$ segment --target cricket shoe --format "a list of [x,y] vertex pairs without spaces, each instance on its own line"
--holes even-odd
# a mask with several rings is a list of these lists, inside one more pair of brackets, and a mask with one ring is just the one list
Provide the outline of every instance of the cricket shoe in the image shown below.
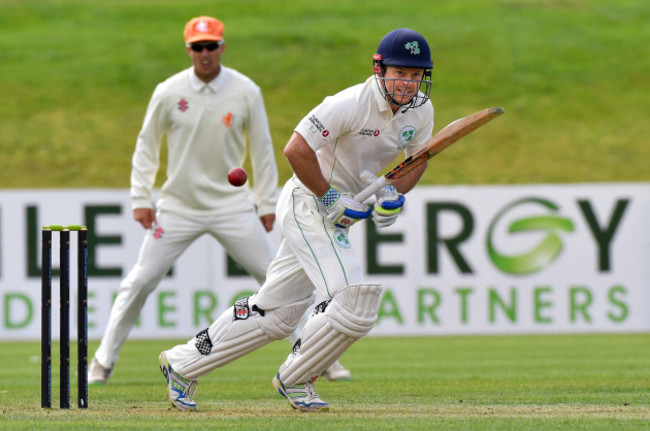
[[168,384],[168,397],[173,406],[181,410],[196,410],[197,408],[196,404],[193,400],[194,395],[195,395],[198,383],[198,379],[186,379],[173,370],[167,359],[165,352],[162,352],[159,357],[160,363],[160,368]]
[[107,383],[113,372],[113,368],[104,368],[94,357],[88,369],[88,384],[101,384],[105,385]]
[[325,370],[322,374],[328,381],[351,381],[352,379],[351,372],[342,365],[339,361],[335,361],[332,365]]
[[315,388],[313,383],[314,379],[312,381],[290,387],[286,387],[280,379],[280,374],[278,373],[272,382],[274,386],[281,395],[287,398],[291,406],[295,409],[303,411],[329,411],[329,404],[319,398],[315,391]]

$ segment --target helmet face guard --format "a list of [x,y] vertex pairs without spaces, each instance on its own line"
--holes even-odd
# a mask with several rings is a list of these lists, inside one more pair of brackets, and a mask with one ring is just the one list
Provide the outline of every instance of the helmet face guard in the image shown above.
[[[390,78],[386,78],[384,74],[386,66],[381,66],[381,59],[375,59],[379,55],[375,53],[375,58],[373,58],[373,66],[374,78],[380,91],[389,103],[408,109],[421,106],[429,100],[430,93],[432,85],[431,74],[431,69],[425,69],[421,80]],[[397,101],[408,94],[394,91],[389,91],[388,88],[396,89],[397,85],[393,85],[398,82],[416,83],[419,90],[407,103],[398,103]]]
[[[428,44],[422,35],[413,30],[403,28],[392,31],[385,36],[380,43],[377,52],[373,57],[373,69],[375,80],[380,91],[391,104],[406,108],[404,112],[409,109],[421,106],[428,101],[432,85],[431,72],[433,65]],[[413,80],[403,79],[392,79],[384,77],[387,66],[419,69],[423,70],[423,79],[417,82],[419,90],[407,103],[399,103],[397,95],[401,99],[408,94],[391,92],[388,88],[394,89],[396,81],[405,82],[414,82]]]

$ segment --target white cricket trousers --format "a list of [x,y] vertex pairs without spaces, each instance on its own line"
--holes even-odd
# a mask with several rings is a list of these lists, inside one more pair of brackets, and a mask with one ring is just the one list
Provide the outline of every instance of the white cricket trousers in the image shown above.
[[325,219],[326,211],[311,193],[307,193],[291,179],[285,185],[280,195],[277,207],[277,222],[282,230],[283,240],[276,255],[267,272],[267,280],[250,301],[262,309],[268,310],[296,303],[309,297],[315,291],[322,297],[328,299],[333,297],[337,291],[361,282],[361,264],[347,236],[347,230],[332,226]]
[[[175,371],[188,378],[195,378],[208,373],[282,336],[279,332],[285,326],[297,327],[301,318],[294,315],[296,309],[302,307],[305,301],[313,302],[315,291],[328,300],[347,287],[361,282],[361,267],[360,262],[347,236],[346,230],[334,227],[325,220],[326,211],[313,195],[304,191],[292,179],[285,184],[279,198],[276,213],[276,222],[282,230],[283,239],[278,251],[268,269],[266,280],[258,292],[249,298],[248,306],[256,305],[266,313],[252,316],[245,320],[233,319],[233,306],[224,311],[208,329],[213,347],[209,354],[205,355],[196,348],[196,337],[165,351],[167,358]],[[270,326],[279,330],[269,336]]]
[[135,265],[121,284],[115,301],[112,307],[108,324],[95,357],[102,367],[112,368],[117,361],[122,347],[140,314],[147,298],[156,288],[181,254],[196,240],[204,234],[210,234],[218,241],[233,259],[261,284],[264,280],[267,268],[274,255],[274,249],[260,219],[254,211],[226,215],[194,217],[159,211],[157,215],[157,225],[151,230],[147,230]]

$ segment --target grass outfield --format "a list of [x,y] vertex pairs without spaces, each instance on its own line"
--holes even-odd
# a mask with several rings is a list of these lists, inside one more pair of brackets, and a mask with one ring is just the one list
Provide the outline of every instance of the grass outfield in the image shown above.
[[[650,426],[650,334],[612,334],[602,335],[364,338],[343,356],[343,363],[353,371],[354,381],[342,383],[317,382],[318,394],[331,404],[331,412],[314,414],[295,411],[274,390],[270,381],[289,349],[285,342],[276,342],[201,379],[196,399],[200,410],[194,414],[171,409],[166,399],[164,381],[157,364],[157,352],[172,345],[172,341],[128,341],[110,385],[90,388],[89,410],[62,411],[57,408],[40,409],[39,344],[34,342],[0,342],[0,429],[7,429],[253,429],[401,429],[490,430],[648,430]],[[53,405],[58,406],[58,367],[53,367]],[[73,378],[71,391],[75,407],[76,383]],[[92,353],[98,345],[95,341],[90,347]],[[56,348],[52,357],[58,362]]]
[[181,41],[183,24],[194,15],[213,14],[225,22],[227,47],[222,61],[250,76],[263,89],[282,183],[291,175],[282,150],[297,122],[325,96],[362,81],[371,74],[371,58],[383,34],[399,26],[418,29],[428,39],[434,60],[432,99],[436,110],[435,132],[455,119],[490,106],[504,106],[506,115],[467,138],[435,159],[422,182],[429,184],[502,184],[616,181],[649,181],[647,162],[650,158],[648,115],[650,108],[650,56],[644,55],[650,35],[648,0],[410,0],[406,3],[394,0],[292,0],[282,1],[260,0],[0,0],[0,95],[0,150],[2,157],[0,184],[5,188],[129,187],[132,153],[149,99],[157,83],[191,64]]

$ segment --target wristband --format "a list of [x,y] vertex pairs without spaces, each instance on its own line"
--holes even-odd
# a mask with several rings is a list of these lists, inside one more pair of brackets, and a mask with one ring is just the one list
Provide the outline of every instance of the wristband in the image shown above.
[[330,208],[339,198],[340,197],[340,193],[338,191],[334,186],[330,186],[326,193],[323,195],[317,198],[318,200],[324,204],[326,208]]

